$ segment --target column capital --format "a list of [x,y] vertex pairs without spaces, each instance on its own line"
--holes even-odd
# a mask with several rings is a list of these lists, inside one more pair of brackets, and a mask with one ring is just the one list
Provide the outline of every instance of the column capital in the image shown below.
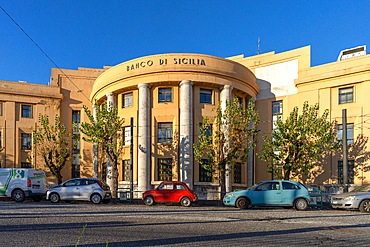
[[115,95],[115,93],[111,92],[109,92],[105,94],[107,95],[105,96],[110,97]]
[[230,92],[233,88],[233,86],[229,85],[223,85],[225,86],[221,87],[221,90],[230,90]]
[[184,85],[188,85],[192,86],[195,84],[190,80],[182,80],[179,85],[180,87]]
[[147,83],[141,83],[137,85],[139,89],[140,88],[144,87],[148,88],[149,86],[149,84]]

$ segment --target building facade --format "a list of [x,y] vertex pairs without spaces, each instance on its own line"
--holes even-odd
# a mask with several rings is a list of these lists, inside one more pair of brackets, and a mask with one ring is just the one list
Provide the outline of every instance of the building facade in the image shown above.
[[[342,113],[345,108],[347,112],[347,131],[349,152],[348,163],[350,184],[370,183],[368,138],[370,134],[370,105],[365,99],[370,86],[370,56],[365,54],[356,57],[318,66],[310,67],[310,46],[276,54],[272,52],[250,57],[242,55],[226,58],[222,58],[199,54],[165,54],[142,57],[113,66],[100,69],[80,68],[76,70],[52,69],[50,85],[46,86],[33,84],[1,81],[0,94],[0,140],[4,149],[1,153],[1,167],[20,167],[30,160],[29,165],[38,167],[42,166],[32,154],[32,147],[25,134],[30,134],[30,127],[37,127],[37,117],[39,113],[54,115],[59,114],[68,130],[72,131],[72,123],[88,121],[82,106],[87,105],[93,112],[93,104],[100,104],[105,101],[116,106],[121,117],[125,119],[125,146],[119,168],[120,187],[130,187],[130,162],[132,156],[133,177],[135,191],[143,191],[154,186],[164,180],[178,180],[186,182],[202,197],[211,199],[217,194],[218,184],[194,160],[192,145],[198,138],[199,125],[204,117],[215,118],[215,109],[219,104],[237,97],[244,106],[249,99],[254,99],[261,118],[259,128],[258,144],[246,164],[242,164],[234,170],[229,181],[234,188],[243,187],[267,179],[279,177],[279,166],[273,175],[267,172],[267,165],[253,155],[262,150],[262,135],[270,135],[274,127],[274,121],[278,116],[287,117],[295,106],[302,107],[305,100],[310,104],[319,103],[321,112],[328,108],[331,121],[337,122],[339,139],[342,135]],[[73,153],[73,159],[63,170],[63,178],[92,176],[94,171],[94,154],[92,144],[77,140],[78,144]],[[305,178],[307,183],[322,184],[342,183],[343,156],[336,152]],[[29,105],[32,109],[32,118],[24,117],[29,111]],[[99,176],[104,176],[104,169],[100,168],[96,171]],[[134,149],[131,157],[130,151],[131,143]],[[23,148],[28,145],[30,155]]]

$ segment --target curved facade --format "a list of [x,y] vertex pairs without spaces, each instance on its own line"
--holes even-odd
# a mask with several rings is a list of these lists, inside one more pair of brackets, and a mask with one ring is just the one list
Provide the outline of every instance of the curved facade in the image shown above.
[[[319,103],[321,114],[326,108],[330,113],[330,120],[338,125],[338,139],[343,130],[343,110],[347,110],[347,140],[348,144],[347,171],[348,183],[354,185],[367,184],[370,180],[370,149],[368,144],[370,133],[369,122],[370,106],[366,100],[370,87],[370,54],[312,67],[310,63],[310,46],[279,53],[271,52],[248,57],[241,55],[225,58],[195,54],[166,54],[143,57],[125,62],[112,67],[67,69],[52,68],[49,86],[20,82],[0,81],[0,166],[8,168],[15,167],[27,167],[44,168],[49,177],[49,181],[55,181],[40,156],[33,152],[31,127],[38,128],[38,113],[47,114],[52,122],[57,113],[68,130],[72,132],[73,123],[78,124],[89,120],[82,106],[94,108],[92,104],[96,100],[99,104],[106,101],[117,105],[120,116],[125,119],[125,148],[122,153],[123,162],[119,166],[119,186],[129,188],[134,181],[134,190],[145,190],[163,180],[177,180],[184,181],[194,188],[201,199],[214,199],[219,184],[208,176],[194,160],[192,144],[197,142],[199,125],[205,116],[212,118],[219,103],[237,97],[245,104],[248,98],[255,98],[261,121],[258,126],[257,145],[248,162],[233,170],[226,185],[241,189],[256,182],[274,178],[282,178],[282,167],[275,163],[271,172],[267,172],[267,163],[255,158],[255,153],[261,152],[263,143],[262,137],[270,135],[274,128],[274,121],[279,117],[286,118],[295,107],[301,108],[305,100],[310,104]],[[63,181],[73,177],[105,177],[104,170],[95,168],[105,160],[91,143],[86,142],[76,136],[71,137],[70,143],[77,142],[77,147],[71,147],[73,155],[62,170]],[[344,184],[344,155],[338,152],[319,162],[303,182],[307,184]],[[133,169],[130,168],[132,135]],[[133,170],[133,179],[129,178]],[[131,132],[131,119],[133,128]]]
[[[212,118],[215,114],[214,109],[220,104],[237,96],[244,105],[250,97],[255,99],[259,90],[254,74],[246,67],[233,61],[212,56],[195,54],[164,54],[144,57],[122,63],[107,70],[96,79],[91,93],[90,100],[99,104],[106,100],[118,107],[120,116],[125,119],[127,126],[125,133],[127,138],[133,134],[133,179],[138,191],[144,191],[160,181],[167,180],[177,180],[185,182],[193,188],[199,185],[212,185],[212,181],[194,161],[192,143],[197,140],[199,125],[205,116]],[[122,155],[123,161],[120,179],[122,184],[128,183],[126,175],[130,158],[130,142],[126,140],[127,145]],[[246,184],[246,177],[248,164],[243,164],[240,171],[241,176],[236,183],[241,184]],[[129,132],[130,119],[133,119],[133,133]]]

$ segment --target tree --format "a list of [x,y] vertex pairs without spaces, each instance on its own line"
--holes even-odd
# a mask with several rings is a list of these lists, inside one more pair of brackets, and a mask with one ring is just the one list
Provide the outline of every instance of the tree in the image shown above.
[[124,121],[118,114],[118,109],[115,107],[107,106],[106,102],[99,106],[96,104],[96,115],[95,117],[89,109],[84,105],[84,110],[88,118],[90,123],[85,122],[81,122],[80,131],[85,135],[81,138],[86,142],[95,143],[101,148],[106,156],[111,166],[111,174],[107,173],[107,182],[111,189],[113,198],[117,198],[118,180],[118,163],[119,157],[123,149],[124,145],[122,136],[122,132]]
[[338,150],[339,144],[336,139],[336,130],[333,123],[328,120],[329,111],[325,110],[321,117],[319,114],[319,104],[309,106],[308,102],[304,102],[302,113],[299,115],[298,107],[295,107],[286,120],[284,121],[279,117],[275,123],[276,129],[273,130],[271,137],[263,136],[264,143],[262,148],[262,152],[257,154],[259,158],[268,163],[268,171],[273,173],[276,166],[280,166],[284,175],[284,179],[288,180],[291,176],[295,177],[305,175],[317,165],[318,161],[332,152]]
[[226,184],[226,177],[231,175],[236,163],[246,163],[249,150],[255,146],[255,135],[258,133],[256,127],[259,122],[259,116],[255,109],[254,101],[250,100],[245,110],[236,97],[232,102],[227,101],[224,109],[219,105],[216,110],[216,116],[212,125],[210,118],[204,118],[200,129],[199,144],[194,144],[194,154],[195,158],[208,173],[214,175],[217,171],[219,176],[216,176],[221,186],[221,194],[222,196],[231,189]]
[[67,161],[71,160],[71,152],[69,143],[71,135],[71,133],[67,133],[66,127],[64,125],[61,121],[59,115],[56,115],[55,120],[55,124],[50,124],[48,116],[40,114],[38,120],[41,126],[33,131],[33,138],[34,150],[36,157],[41,156],[45,164],[49,169],[53,176],[57,177],[58,184],[62,183],[62,178],[61,171],[65,165]]
[[[0,142],[0,153],[4,150],[4,146],[3,148]],[[0,155],[0,168],[2,164],[2,158]]]

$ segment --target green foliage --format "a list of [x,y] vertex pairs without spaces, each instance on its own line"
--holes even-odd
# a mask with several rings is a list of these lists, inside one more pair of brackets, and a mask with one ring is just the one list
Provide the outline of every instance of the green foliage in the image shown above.
[[[5,149],[0,143],[0,153]],[[2,159],[0,155],[0,168],[2,164]]]
[[322,158],[334,151],[338,150],[339,145],[336,139],[336,130],[333,123],[328,120],[328,110],[325,110],[321,117],[319,114],[319,105],[317,104],[310,106],[305,101],[301,115],[299,114],[298,107],[295,107],[286,120],[278,119],[275,124],[276,128],[272,133],[272,137],[263,136],[264,143],[262,148],[262,152],[257,154],[259,158],[268,163],[269,172],[273,172],[278,165],[284,173],[284,179],[288,179],[292,176],[298,176],[307,175],[310,170],[313,169]]
[[118,175],[118,169],[117,169],[119,157],[121,153],[124,146],[122,135],[122,130],[124,126],[124,119],[120,118],[118,114],[118,109],[115,107],[108,107],[106,102],[99,106],[96,103],[96,114],[95,118],[91,111],[84,105],[84,110],[89,120],[89,123],[83,121],[80,126],[80,130],[83,134],[82,139],[87,142],[96,143],[103,151],[106,156],[109,160],[112,165],[112,170],[113,184],[110,184],[113,196],[115,198],[117,197]]
[[41,156],[45,164],[49,169],[52,174],[57,178],[59,184],[62,182],[62,178],[61,171],[65,165],[67,161],[69,161],[71,156],[71,152],[69,143],[71,134],[67,132],[66,128],[62,122],[57,114],[55,120],[55,124],[50,124],[48,116],[40,114],[38,119],[41,126],[33,131],[33,141],[35,149],[34,149],[36,157]]
[[[244,109],[236,97],[233,102],[226,102],[225,110],[219,105],[216,110],[217,114],[213,124],[209,118],[204,118],[200,128],[199,143],[193,145],[195,159],[199,162],[201,166],[209,172],[215,175],[215,171],[219,173],[218,179],[221,185],[222,194],[225,192],[225,176],[227,167],[232,170],[237,162],[246,163],[249,150],[256,145],[254,136],[258,133],[256,127],[259,122],[259,116],[255,109],[254,101],[250,100],[248,103],[247,109]],[[205,163],[202,159],[208,160]],[[209,134],[211,130],[213,133]]]

